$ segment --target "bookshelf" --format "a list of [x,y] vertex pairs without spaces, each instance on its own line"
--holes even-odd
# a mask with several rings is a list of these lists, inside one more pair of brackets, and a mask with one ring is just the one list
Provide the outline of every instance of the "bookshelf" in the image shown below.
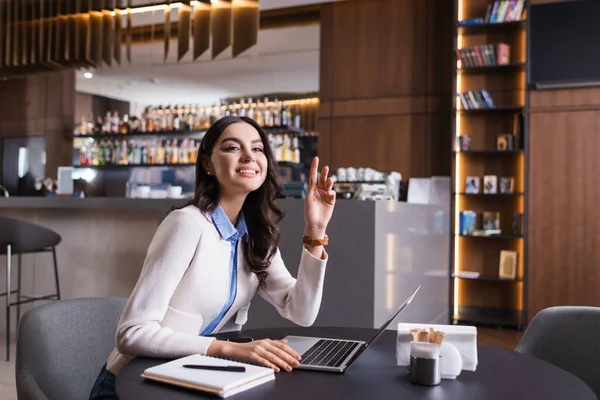
[[[450,323],[523,329],[526,320],[526,281],[527,277],[526,232],[525,228],[527,191],[526,173],[527,101],[526,92],[527,56],[526,45],[528,0],[455,0],[454,68],[452,74],[454,85],[452,140],[452,223],[450,269]],[[466,277],[459,272],[477,272],[477,278]]]

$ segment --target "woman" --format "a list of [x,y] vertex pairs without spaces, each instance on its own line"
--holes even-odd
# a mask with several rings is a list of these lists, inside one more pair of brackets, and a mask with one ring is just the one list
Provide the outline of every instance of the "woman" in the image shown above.
[[309,183],[304,203],[305,223],[302,252],[297,281],[292,277],[285,266],[278,249],[279,236],[278,223],[284,215],[274,202],[283,188],[278,180],[277,165],[265,134],[253,120],[245,117],[227,116],[215,122],[206,133],[200,147],[196,168],[196,190],[192,203],[170,213],[160,225],[149,247],[140,277],[129,299],[117,328],[116,347],[111,353],[92,390],[90,400],[116,398],[114,383],[119,370],[135,356],[178,358],[198,353],[260,364],[274,369],[291,371],[301,357],[281,340],[259,340],[248,343],[232,343],[205,336],[215,333],[240,329],[246,321],[251,298],[257,293],[276,308],[282,316],[302,326],[310,326],[317,316],[321,301],[327,254],[322,246],[327,242],[326,229],[334,208],[335,196],[326,165],[318,178],[318,157],[312,161]]

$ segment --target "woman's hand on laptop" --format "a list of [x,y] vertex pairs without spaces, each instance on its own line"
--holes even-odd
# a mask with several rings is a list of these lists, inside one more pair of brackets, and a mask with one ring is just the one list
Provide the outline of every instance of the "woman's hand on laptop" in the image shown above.
[[280,340],[263,339],[245,343],[238,343],[216,340],[208,347],[208,355],[233,359],[257,364],[272,368],[278,373],[281,369],[290,371],[299,365],[300,355],[287,345],[287,340]]

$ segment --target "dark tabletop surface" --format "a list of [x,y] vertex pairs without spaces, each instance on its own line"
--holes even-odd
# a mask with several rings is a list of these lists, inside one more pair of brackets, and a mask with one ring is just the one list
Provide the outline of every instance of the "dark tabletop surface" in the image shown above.
[[[233,396],[237,400],[256,399],[301,400],[340,399],[400,399],[439,400],[443,399],[512,400],[522,399],[533,400],[573,399],[582,400],[598,400],[591,389],[575,376],[550,364],[509,350],[482,344],[478,344],[478,366],[475,372],[463,371],[456,380],[442,380],[441,385],[430,387],[410,383],[408,369],[396,365],[395,347],[396,331],[386,331],[372,346],[368,348],[344,374],[297,370],[277,373],[275,380]],[[136,358],[122,368],[117,378],[116,389],[120,400],[151,400],[162,399],[177,400],[207,398],[216,398],[207,394],[143,380],[140,375],[145,369],[168,360],[162,359]],[[284,328],[256,330],[221,335],[217,337],[238,336],[250,336],[256,339],[263,338],[279,339],[289,334],[367,340],[374,334],[375,330],[348,328]]]

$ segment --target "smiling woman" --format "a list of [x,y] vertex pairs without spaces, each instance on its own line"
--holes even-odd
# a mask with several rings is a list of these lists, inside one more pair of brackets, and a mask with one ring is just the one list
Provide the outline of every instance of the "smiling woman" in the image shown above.
[[304,203],[304,230],[302,252],[297,279],[291,275],[282,258],[279,248],[280,237],[279,226],[283,213],[275,202],[282,189],[277,174],[277,164],[265,133],[255,121],[247,117],[227,116],[216,121],[207,131],[202,141],[196,163],[196,186],[194,198],[187,205],[170,213],[160,225],[149,247],[140,277],[127,303],[116,332],[116,346],[109,356],[90,395],[90,399],[115,398],[114,387],[116,376],[124,365],[135,356],[175,358],[199,353],[254,363],[280,370],[290,371],[299,365],[299,355],[287,345],[285,340],[258,340],[248,343],[236,343],[218,340],[208,335],[231,330],[240,330],[247,321],[250,302],[257,293],[287,319],[301,326],[311,326],[317,317],[323,292],[325,269],[329,257],[323,247],[328,244],[326,230],[332,215],[336,198],[328,167],[324,167],[318,179],[318,158],[313,159],[309,183]]

